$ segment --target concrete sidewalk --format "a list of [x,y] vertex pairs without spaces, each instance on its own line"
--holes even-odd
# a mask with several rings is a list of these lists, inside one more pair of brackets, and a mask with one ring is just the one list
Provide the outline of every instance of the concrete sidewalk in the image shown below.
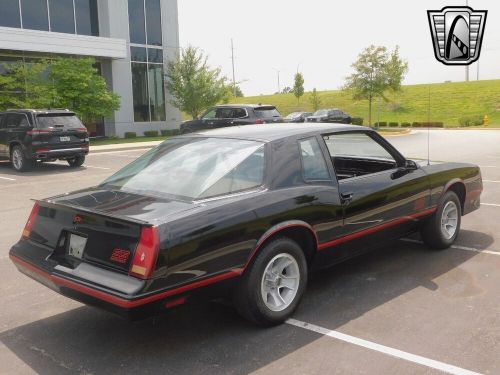
[[93,146],[91,141],[90,150],[91,153],[96,152],[101,152],[116,151],[125,150],[144,149],[151,148],[161,143],[163,141],[152,141],[148,142],[141,142],[125,143],[105,145]]

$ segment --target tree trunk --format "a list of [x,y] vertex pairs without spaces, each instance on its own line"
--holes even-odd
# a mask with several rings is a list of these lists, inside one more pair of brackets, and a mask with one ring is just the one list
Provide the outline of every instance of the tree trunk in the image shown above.
[[369,126],[372,126],[372,97],[370,94],[369,99]]

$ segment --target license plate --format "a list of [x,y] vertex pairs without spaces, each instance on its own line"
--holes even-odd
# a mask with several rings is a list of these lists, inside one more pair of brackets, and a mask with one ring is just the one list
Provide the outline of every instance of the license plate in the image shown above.
[[69,238],[68,253],[72,256],[77,258],[82,259],[86,243],[87,242],[87,238],[74,234],[75,233],[70,233]]
[[69,142],[71,138],[68,136],[61,136],[60,139],[61,142]]

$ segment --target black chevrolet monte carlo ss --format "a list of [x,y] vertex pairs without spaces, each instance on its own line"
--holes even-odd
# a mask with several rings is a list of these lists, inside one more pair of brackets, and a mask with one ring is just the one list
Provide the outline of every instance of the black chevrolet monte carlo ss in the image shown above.
[[20,271],[60,293],[87,304],[99,306],[133,319],[153,315],[198,297],[232,297],[237,310],[245,317],[259,324],[270,325],[282,322],[294,311],[305,291],[309,273],[381,246],[412,232],[420,231],[424,241],[430,248],[445,249],[455,241],[460,229],[461,216],[479,208],[483,183],[478,166],[461,163],[430,163],[406,159],[382,137],[370,129],[356,125],[306,124],[253,125],[227,128],[170,138],[95,187],[36,201],[21,238],[10,250],[10,257]]

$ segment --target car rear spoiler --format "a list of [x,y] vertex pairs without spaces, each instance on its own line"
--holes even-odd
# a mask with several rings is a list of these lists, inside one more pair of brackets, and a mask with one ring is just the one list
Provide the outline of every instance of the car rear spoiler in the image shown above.
[[46,199],[37,200],[36,198],[31,200],[38,203],[42,203],[43,206],[56,207],[65,207],[96,215],[104,217],[111,218],[123,221],[130,223],[133,223],[145,226],[154,226],[154,224],[150,222],[143,220],[132,218],[128,216],[116,214],[111,213],[95,209],[91,209],[83,207],[78,205],[74,205],[66,203],[56,203],[50,200]]

